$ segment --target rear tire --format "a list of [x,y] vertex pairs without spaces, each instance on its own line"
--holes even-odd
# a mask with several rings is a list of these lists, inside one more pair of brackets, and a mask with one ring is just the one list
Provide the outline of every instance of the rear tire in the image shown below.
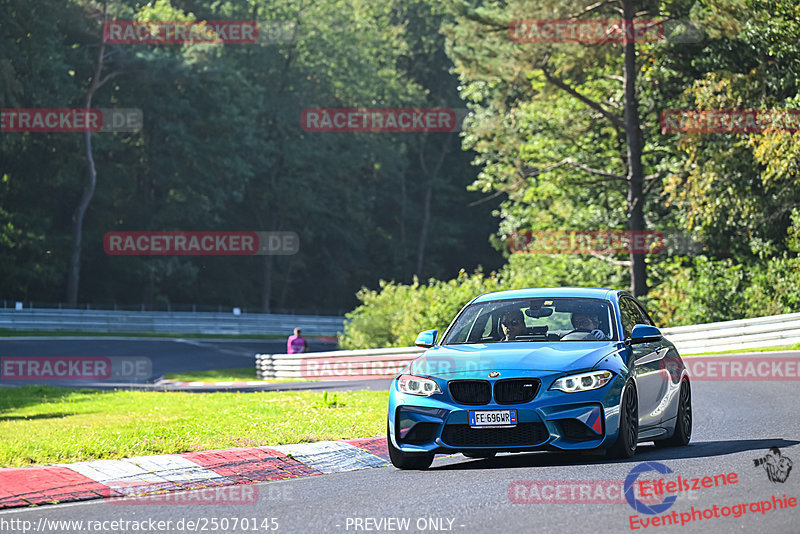
[[618,438],[612,447],[607,450],[607,457],[615,459],[623,459],[633,457],[636,451],[638,440],[638,400],[636,388],[632,381],[626,385],[620,406],[620,420]]
[[683,380],[681,386],[679,397],[678,411],[673,435],[669,438],[653,441],[657,448],[684,446],[688,444],[691,438],[692,426],[691,389],[688,380]]
[[404,470],[424,470],[431,466],[434,459],[435,453],[406,453],[396,448],[393,444],[388,431],[388,422],[387,424],[387,444],[391,462],[396,468]]

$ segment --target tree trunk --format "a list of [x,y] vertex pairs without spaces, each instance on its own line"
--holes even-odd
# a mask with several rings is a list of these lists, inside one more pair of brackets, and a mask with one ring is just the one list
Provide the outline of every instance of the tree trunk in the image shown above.
[[286,308],[286,299],[288,294],[288,290],[290,285],[290,281],[291,273],[295,264],[295,262],[291,259],[289,259],[287,267],[283,286],[278,304],[278,308]]
[[400,190],[400,226],[399,230],[400,236],[400,252],[399,256],[401,263],[401,279],[405,282],[409,282],[408,275],[408,266],[407,243],[406,230],[407,202],[407,195],[406,184],[407,170],[404,170],[401,175]]
[[[82,242],[82,235],[84,218],[96,188],[97,174],[93,156],[91,136],[91,132],[87,130],[84,135],[85,143],[85,153],[87,161],[87,179],[83,189],[81,198],[72,218],[72,242],[67,285],[67,304],[73,307],[77,306],[80,277]],[[95,71],[88,90],[84,106],[88,114],[91,107],[94,94],[110,77],[101,80],[105,50],[105,41],[101,38]],[[107,21],[106,7],[104,4],[103,23]]]
[[[636,46],[633,38],[626,38],[624,45],[624,118],[627,146],[628,173],[627,177],[628,189],[627,193],[628,227],[632,233],[644,230],[644,193],[643,189],[644,175],[642,160],[643,140],[639,117],[638,104],[636,92]],[[635,296],[644,296],[647,292],[646,266],[644,254],[632,247],[630,272],[631,278],[631,293]],[[633,24],[634,10],[631,0],[623,0],[625,35],[636,35],[628,26]]]
[[417,254],[416,275],[421,278],[423,274],[423,268],[425,249],[428,234],[428,230],[430,219],[430,209],[433,185],[433,178],[431,177],[427,181],[423,206],[423,215],[418,246]]
[[269,255],[265,255],[263,265],[263,275],[262,298],[262,313],[271,313],[271,308],[270,304],[272,284],[273,260],[273,256]]
[[[73,215],[72,246],[69,268],[67,296],[67,304],[73,307],[77,306],[80,272],[80,261],[82,246],[82,234],[84,217],[95,191],[97,175],[92,152],[91,134],[88,130],[85,134],[85,147],[88,166],[87,178],[80,201]],[[91,95],[87,99],[86,110],[90,108]]]
[[433,185],[443,165],[446,156],[449,151],[452,134],[447,134],[442,145],[438,158],[433,169],[429,170],[425,161],[424,149],[427,144],[427,140],[424,136],[421,140],[419,152],[421,170],[428,179],[426,184],[425,195],[423,206],[423,215],[418,246],[417,256],[416,275],[421,279],[423,275],[424,256],[428,237],[430,221],[430,208],[432,199]]

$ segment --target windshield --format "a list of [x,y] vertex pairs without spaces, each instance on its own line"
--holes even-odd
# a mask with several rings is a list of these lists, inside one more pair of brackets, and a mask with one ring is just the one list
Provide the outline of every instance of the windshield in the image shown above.
[[463,310],[442,341],[442,345],[514,342],[603,341],[618,340],[611,304],[608,300],[589,298],[555,298],[545,298],[498,300],[475,303]]

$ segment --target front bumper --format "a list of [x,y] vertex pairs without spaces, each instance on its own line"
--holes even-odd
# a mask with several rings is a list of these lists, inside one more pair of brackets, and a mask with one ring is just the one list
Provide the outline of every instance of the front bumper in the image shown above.
[[[618,375],[607,385],[596,390],[576,393],[566,393],[548,389],[554,380],[564,374],[558,373],[551,376],[536,376],[541,382],[540,389],[531,401],[517,404],[500,404],[493,401],[480,405],[466,405],[456,402],[450,394],[447,380],[436,378],[443,393],[427,397],[405,394],[396,389],[396,380],[392,385],[389,404],[389,437],[396,448],[406,452],[434,452],[445,453],[474,451],[517,452],[537,450],[588,450],[605,448],[616,440],[619,424],[619,406],[623,381]],[[513,409],[517,411],[517,425],[507,428],[474,428],[469,425],[468,412],[472,411]]]

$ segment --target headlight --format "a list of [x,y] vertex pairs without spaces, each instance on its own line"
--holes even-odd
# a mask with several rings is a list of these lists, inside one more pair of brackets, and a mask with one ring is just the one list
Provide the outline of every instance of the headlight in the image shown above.
[[549,389],[554,390],[559,390],[568,393],[592,390],[605,386],[613,377],[613,373],[604,370],[602,371],[596,371],[568,376],[557,379]]
[[429,396],[435,393],[441,393],[441,390],[436,382],[433,380],[406,374],[400,376],[398,379],[398,387],[401,392],[414,395]]

